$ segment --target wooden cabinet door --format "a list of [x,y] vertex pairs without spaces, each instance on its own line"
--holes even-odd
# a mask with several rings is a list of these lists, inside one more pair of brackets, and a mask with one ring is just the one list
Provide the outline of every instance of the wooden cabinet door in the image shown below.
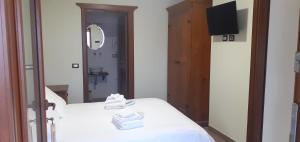
[[168,102],[199,124],[207,125],[209,114],[209,100],[210,66],[211,43],[211,39],[208,31],[208,27],[206,17],[206,11],[207,7],[212,6],[210,2],[197,3],[183,2],[167,9],[169,10],[169,37],[168,60]]
[[168,101],[175,107],[182,112],[188,115],[186,110],[188,106],[186,101],[189,93],[189,71],[190,61],[189,57],[191,45],[191,14],[190,7],[186,9],[182,9],[174,13],[170,12],[169,17],[169,36],[168,59]]
[[211,46],[211,38],[208,31],[208,26],[206,18],[206,10],[209,4],[194,4],[192,10],[192,26],[191,24],[192,30],[192,39],[190,55],[190,77],[189,81],[190,83],[189,87],[188,108],[188,113],[191,114],[190,117],[199,124],[207,125],[208,121],[209,113],[209,97],[210,75],[210,68]]

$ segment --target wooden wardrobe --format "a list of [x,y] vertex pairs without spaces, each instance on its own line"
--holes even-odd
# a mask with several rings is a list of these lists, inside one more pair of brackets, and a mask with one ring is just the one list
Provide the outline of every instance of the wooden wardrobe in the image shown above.
[[211,38],[208,32],[208,28],[206,14],[206,9],[212,5],[211,0],[187,0],[166,9],[169,13],[168,49],[168,102],[200,125],[204,126],[208,125],[209,111],[209,96],[210,74],[210,65],[211,43]]

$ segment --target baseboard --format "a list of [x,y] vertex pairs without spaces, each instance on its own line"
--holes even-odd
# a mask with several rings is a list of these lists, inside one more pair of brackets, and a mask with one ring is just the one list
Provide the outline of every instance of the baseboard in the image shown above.
[[207,126],[208,130],[212,132],[217,134],[225,140],[227,141],[225,142],[236,142],[234,140],[224,134],[213,128],[209,126],[208,127]]
[[208,121],[196,121],[196,123],[202,127],[208,127]]

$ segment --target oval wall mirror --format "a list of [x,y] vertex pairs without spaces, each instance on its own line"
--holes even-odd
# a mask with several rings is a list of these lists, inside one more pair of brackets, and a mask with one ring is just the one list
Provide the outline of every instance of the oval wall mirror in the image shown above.
[[90,49],[95,50],[97,50],[103,47],[105,40],[105,36],[104,32],[101,27],[95,24],[92,24],[87,27],[87,45]]

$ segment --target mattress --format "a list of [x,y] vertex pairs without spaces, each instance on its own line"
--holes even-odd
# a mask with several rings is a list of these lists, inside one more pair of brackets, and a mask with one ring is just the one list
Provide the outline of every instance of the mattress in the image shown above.
[[127,108],[136,111],[144,113],[144,127],[130,130],[118,130],[112,123],[112,115],[122,110],[104,110],[104,103],[71,104],[66,106],[64,117],[62,118],[59,126],[57,127],[59,130],[57,134],[57,141],[60,142],[214,142],[214,141],[205,130],[163,100],[150,98],[146,99],[135,99],[136,104]]

